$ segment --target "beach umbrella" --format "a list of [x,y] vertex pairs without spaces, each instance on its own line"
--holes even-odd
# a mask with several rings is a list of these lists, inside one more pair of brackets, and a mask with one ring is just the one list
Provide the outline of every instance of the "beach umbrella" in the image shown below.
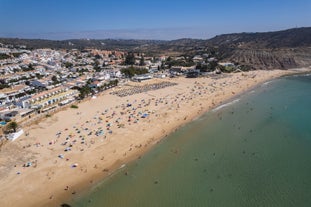
[[79,164],[75,163],[74,164],[73,163],[71,167],[74,168],[79,166],[77,165]]

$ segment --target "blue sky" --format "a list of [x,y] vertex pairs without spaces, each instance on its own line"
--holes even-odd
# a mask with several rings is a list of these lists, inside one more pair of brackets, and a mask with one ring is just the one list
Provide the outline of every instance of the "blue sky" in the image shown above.
[[196,0],[118,0],[22,0],[0,0],[0,36],[5,37],[37,38],[54,39],[85,38],[109,38],[162,39],[176,39],[186,37],[208,39],[218,34],[238,32],[251,32],[272,31],[297,27],[306,27],[311,26],[311,0]]

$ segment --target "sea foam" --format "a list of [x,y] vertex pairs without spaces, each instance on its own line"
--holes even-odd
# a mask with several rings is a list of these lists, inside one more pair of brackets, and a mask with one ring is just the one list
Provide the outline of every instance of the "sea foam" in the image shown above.
[[240,101],[240,99],[236,99],[232,101],[221,105],[212,110],[214,112],[219,110],[223,108],[234,104]]

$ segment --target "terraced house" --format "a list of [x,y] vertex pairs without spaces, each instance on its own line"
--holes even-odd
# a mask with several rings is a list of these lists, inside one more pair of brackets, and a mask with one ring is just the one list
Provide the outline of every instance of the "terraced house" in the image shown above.
[[24,100],[22,104],[23,108],[27,108],[38,109],[42,112],[55,108],[59,105],[60,102],[68,101],[72,100],[80,94],[77,90],[73,90],[66,87],[60,86],[62,87],[59,87],[42,92],[26,100]]

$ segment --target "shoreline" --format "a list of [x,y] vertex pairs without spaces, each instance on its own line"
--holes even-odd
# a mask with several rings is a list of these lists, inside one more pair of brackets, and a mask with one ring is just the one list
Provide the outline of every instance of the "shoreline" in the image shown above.
[[[81,190],[79,194],[79,198],[86,196],[89,193],[99,185],[102,185],[105,180],[108,179],[121,171],[122,169],[136,160],[139,159],[154,148],[161,142],[173,133],[175,132],[186,125],[198,119],[202,116],[203,116],[207,113],[215,110],[215,112],[223,108],[222,106],[226,107],[228,103],[229,104],[237,100],[239,101],[240,97],[260,87],[265,83],[270,82],[279,78],[292,76],[297,75],[311,74],[311,70],[303,72],[299,71],[299,68],[297,72],[298,73],[294,72],[293,74],[286,74],[274,77],[270,79],[265,80],[267,81],[260,82],[246,90],[233,96],[226,100],[223,100],[221,104],[217,105],[213,108],[209,109],[194,117],[190,120],[178,126],[166,135],[160,138],[159,138],[157,142],[152,144],[150,147],[143,152],[141,152],[141,155],[133,155],[133,157],[128,159],[125,163],[120,166],[119,163],[115,163],[117,164],[112,168],[112,173],[99,179],[99,181],[87,188],[83,188],[83,183]],[[67,200],[66,204],[72,204],[72,201],[76,201],[71,196],[71,198]]]
[[[279,78],[292,76],[299,75],[311,74],[311,69],[307,71],[303,72],[299,71],[299,69],[298,68],[297,73],[295,72],[292,74],[286,74],[274,77],[265,81],[257,83],[257,84],[242,92],[237,94],[234,96],[226,100],[224,100],[222,104],[217,105],[213,108],[207,110],[196,116],[192,119],[178,126],[166,135],[162,137],[155,143],[154,143],[147,149],[143,152],[141,152],[141,155],[133,155],[133,157],[128,159],[125,163],[120,166],[119,163],[115,163],[117,164],[112,168],[112,173],[99,179],[99,181],[87,188],[83,188],[83,183],[81,190],[79,194],[79,198],[84,197],[98,186],[103,184],[104,183],[106,179],[108,179],[118,173],[124,168],[128,165],[129,165],[136,160],[139,159],[154,148],[161,142],[165,140],[170,135],[186,125],[198,119],[203,116],[207,113],[215,110],[215,112],[223,108],[222,106],[226,107],[227,105],[236,100],[238,100],[239,102],[240,97],[260,87],[264,84],[268,82],[271,82]],[[71,196],[71,198],[67,200],[66,204],[72,204],[72,201],[76,201]]]
[[[134,95],[122,98],[109,94],[110,90],[100,95],[97,99],[80,103],[77,112],[69,108],[56,114],[34,126],[27,127],[26,131],[30,131],[30,137],[23,136],[21,139],[7,145],[0,152],[2,156],[17,149],[17,153],[25,154],[25,160],[30,153],[39,163],[36,167],[26,168],[19,167],[23,160],[16,160],[19,156],[2,157],[0,163],[15,163],[16,167],[0,168],[0,174],[4,178],[1,180],[0,201],[1,206],[41,206],[58,206],[71,200],[76,195],[82,195],[101,181],[114,174],[121,165],[129,163],[142,156],[153,148],[159,142],[173,132],[203,115],[207,112],[229,102],[266,82],[285,75],[292,75],[305,72],[310,73],[310,68],[306,71],[301,70],[273,71],[253,71],[234,74],[215,80],[208,78],[187,79],[181,78],[169,80],[173,82],[178,82],[177,86],[167,88],[173,90],[162,89]],[[55,158],[63,149],[54,137],[58,130],[62,131],[61,139],[69,135],[70,127],[80,124],[81,132],[87,120],[93,124],[89,128],[105,124],[104,119],[100,124],[92,120],[94,116],[101,116],[97,111],[102,111],[102,103],[106,103],[105,107],[115,110],[117,114],[125,113],[128,109],[127,107],[116,108],[116,104],[122,103],[132,103],[138,108],[149,112],[150,117],[140,118],[137,124],[132,121],[125,123],[126,127],[114,129],[112,134],[107,134],[106,138],[94,138],[94,144],[90,144],[83,148],[83,152],[69,152],[68,161],[60,160]],[[36,148],[32,146],[39,138],[45,139],[39,144],[45,146]],[[233,88],[226,87],[223,83],[238,81]],[[138,107],[139,100],[150,100],[149,106],[147,101],[142,102],[147,106]],[[70,165],[75,161],[80,165],[74,169],[70,169]],[[80,145],[72,147],[73,151],[82,149]],[[47,144],[51,139],[55,139],[57,143]],[[111,103],[105,102],[107,96],[112,99]],[[22,183],[27,187],[19,186],[13,186],[18,183]],[[40,191],[41,186],[46,186],[46,191]],[[215,92],[210,84],[215,83]],[[195,94],[197,90],[205,94]],[[85,110],[89,112],[84,117]],[[74,135],[76,140],[79,133]],[[16,175],[17,170],[22,174]],[[58,127],[64,128],[68,130],[62,130]],[[64,123],[59,123],[60,118]],[[242,75],[247,73],[247,77]],[[67,190],[63,189],[69,186]],[[22,148],[30,145],[30,147]]]

